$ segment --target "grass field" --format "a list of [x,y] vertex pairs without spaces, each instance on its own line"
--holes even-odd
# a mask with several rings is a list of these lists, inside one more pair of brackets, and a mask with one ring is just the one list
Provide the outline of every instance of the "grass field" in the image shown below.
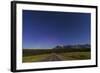
[[[86,60],[91,58],[91,53],[89,52],[66,52],[62,53],[55,53],[61,56],[63,62],[65,59],[66,61],[69,60]],[[35,62],[42,62],[42,60],[47,58],[52,54],[50,53],[46,54],[42,54],[29,56],[24,56],[23,59],[23,63],[27,63],[28,61],[28,63]],[[53,56],[52,57],[53,59]]]
[[50,55],[48,54],[42,54],[38,55],[27,56],[21,57],[23,58],[22,61],[25,62],[38,62],[45,58],[46,57]]
[[66,52],[68,53],[60,53],[61,57],[62,56],[64,60],[79,60],[90,59],[91,57],[91,53],[89,52],[68,52],[70,53]]

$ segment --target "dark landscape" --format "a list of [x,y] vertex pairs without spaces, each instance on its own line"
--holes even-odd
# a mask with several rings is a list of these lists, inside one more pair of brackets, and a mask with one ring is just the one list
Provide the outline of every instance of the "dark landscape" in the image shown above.
[[49,49],[23,49],[23,61],[24,63],[31,62],[44,62],[47,61],[45,62],[52,61],[60,61],[75,60],[84,60],[92,58],[91,57],[91,52],[90,54],[91,49],[90,51],[90,45],[86,44],[84,45],[75,45],[61,46],[56,46],[55,48]]

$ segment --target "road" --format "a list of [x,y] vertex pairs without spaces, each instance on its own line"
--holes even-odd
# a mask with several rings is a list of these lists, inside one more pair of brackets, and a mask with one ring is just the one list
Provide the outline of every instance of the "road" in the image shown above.
[[62,61],[63,60],[62,56],[59,55],[55,53],[51,53],[51,54],[42,60],[43,61]]

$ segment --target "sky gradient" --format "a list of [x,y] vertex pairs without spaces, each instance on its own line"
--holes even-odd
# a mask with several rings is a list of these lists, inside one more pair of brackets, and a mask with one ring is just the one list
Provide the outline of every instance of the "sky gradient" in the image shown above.
[[90,37],[91,33],[90,35],[91,30],[90,32],[91,23],[90,18],[91,20],[91,15],[88,13],[76,13],[66,12],[62,12],[40,11],[23,10],[23,25],[22,32],[23,30],[22,39],[22,46],[24,49],[28,49],[28,48],[30,49],[35,48],[33,49],[38,49],[42,48],[40,49],[52,48],[58,45],[65,45],[82,44],[90,44]]

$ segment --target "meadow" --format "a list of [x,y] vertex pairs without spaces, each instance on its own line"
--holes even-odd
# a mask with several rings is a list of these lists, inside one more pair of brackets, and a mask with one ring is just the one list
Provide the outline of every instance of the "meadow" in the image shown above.
[[47,61],[45,62],[52,61],[61,61],[76,60],[86,60],[91,59],[91,52],[90,48],[56,48],[52,49],[23,49],[23,55],[22,59],[23,63],[39,62],[44,62]]

